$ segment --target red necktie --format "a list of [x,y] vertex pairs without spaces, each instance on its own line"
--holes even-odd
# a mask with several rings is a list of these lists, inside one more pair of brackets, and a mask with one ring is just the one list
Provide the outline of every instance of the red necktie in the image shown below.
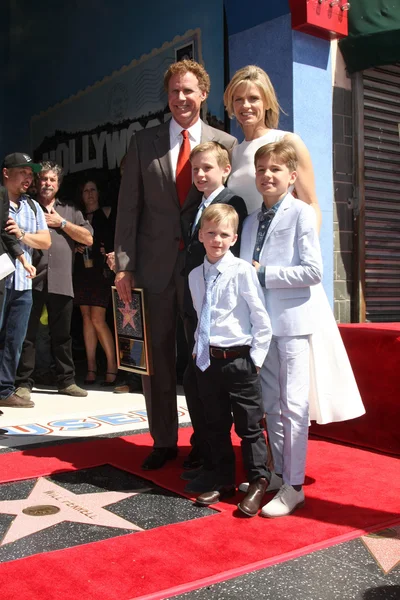
[[192,176],[191,165],[189,159],[190,151],[191,153],[190,143],[187,130],[183,130],[181,132],[183,139],[179,152],[176,171],[176,187],[179,201],[181,206],[183,205],[192,184]]

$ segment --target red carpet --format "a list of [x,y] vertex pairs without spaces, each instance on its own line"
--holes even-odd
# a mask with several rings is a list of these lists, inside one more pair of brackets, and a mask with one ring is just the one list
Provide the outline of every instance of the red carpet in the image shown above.
[[[59,551],[40,554],[0,565],[0,593],[3,600],[22,598],[26,600],[61,600],[78,598],[82,600],[119,600],[164,598],[278,562],[355,537],[367,531],[380,529],[400,521],[400,483],[398,475],[398,458],[319,440],[311,440],[307,467],[306,506],[287,518],[271,520],[258,517],[251,519],[238,516],[235,510],[237,499],[217,505],[221,511],[212,516]],[[151,444],[149,434],[112,438],[24,451],[0,456],[0,483],[110,463],[116,467],[142,475],[139,466]],[[182,493],[184,482],[179,479],[180,470],[177,462],[151,474],[153,482],[172,490]],[[181,429],[180,444],[182,457],[187,453],[191,429]]]
[[400,323],[371,323],[369,324],[357,324],[339,325],[340,330],[355,376],[366,411],[365,415],[353,420],[325,425],[312,424],[311,432],[322,437],[356,445],[400,456]]

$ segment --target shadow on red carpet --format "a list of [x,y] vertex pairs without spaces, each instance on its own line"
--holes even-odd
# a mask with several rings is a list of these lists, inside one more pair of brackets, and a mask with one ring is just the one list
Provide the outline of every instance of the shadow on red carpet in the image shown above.
[[[238,513],[236,505],[242,495],[217,505],[215,515],[58,551],[39,554],[0,565],[0,586],[2,600],[10,600],[20,596],[26,600],[79,598],[83,600],[121,600],[165,598],[292,558],[360,535],[365,532],[379,529],[400,521],[400,482],[398,476],[398,458],[312,438],[310,442],[307,467],[306,506],[290,517],[279,519],[247,518]],[[169,462],[162,470],[146,473],[139,469],[152,444],[149,434],[95,440],[29,450],[0,456],[0,483],[108,464],[148,478],[160,486],[183,495],[184,482],[179,478],[181,460],[187,454],[191,429],[180,429],[180,461]],[[240,443],[235,436],[236,451]],[[239,471],[238,481],[244,476]]]

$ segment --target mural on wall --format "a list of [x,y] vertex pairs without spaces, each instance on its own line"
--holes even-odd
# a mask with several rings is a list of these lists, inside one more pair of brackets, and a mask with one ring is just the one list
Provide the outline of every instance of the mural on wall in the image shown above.
[[[136,60],[95,84],[32,118],[31,123],[31,134],[35,160],[53,160],[62,165],[66,176],[62,190],[64,198],[74,201],[79,184],[89,177],[95,179],[106,197],[106,204],[115,205],[120,181],[119,166],[128,149],[131,137],[136,131],[160,124],[169,118],[167,97],[163,85],[163,76],[169,65],[178,60],[189,58],[202,62],[200,29],[189,31]],[[205,104],[203,118],[216,127],[223,127],[222,115],[209,115]]]

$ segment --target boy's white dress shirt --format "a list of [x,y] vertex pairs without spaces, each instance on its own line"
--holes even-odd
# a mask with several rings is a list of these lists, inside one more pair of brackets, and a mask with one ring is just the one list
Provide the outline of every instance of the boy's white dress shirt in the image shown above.
[[[205,289],[204,280],[208,270],[212,267],[216,268],[219,273],[213,287],[212,296],[210,326],[210,345],[223,348],[247,345],[251,347],[250,355],[255,365],[261,367],[268,352],[272,333],[270,320],[265,307],[264,296],[254,268],[228,251],[218,262],[211,265],[205,256],[203,264],[193,270],[189,275],[189,285],[196,311],[199,319],[201,312]],[[197,330],[195,336],[195,345],[192,353],[196,354],[197,342]]]

